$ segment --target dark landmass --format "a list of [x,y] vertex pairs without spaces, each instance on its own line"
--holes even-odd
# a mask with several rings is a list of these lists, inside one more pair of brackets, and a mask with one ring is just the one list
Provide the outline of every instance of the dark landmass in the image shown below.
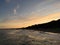
[[22,28],[10,28],[0,29],[1,30],[18,30],[23,29],[36,30],[40,31],[49,32],[60,33],[60,19],[58,20],[54,20],[50,22],[41,24],[37,24],[30,26]]
[[50,22],[42,24],[37,24],[30,26],[23,28],[24,29],[30,29],[43,31],[50,32],[60,33],[60,19],[58,20],[54,20]]
[[0,30],[18,30],[22,28],[20,28],[1,28]]

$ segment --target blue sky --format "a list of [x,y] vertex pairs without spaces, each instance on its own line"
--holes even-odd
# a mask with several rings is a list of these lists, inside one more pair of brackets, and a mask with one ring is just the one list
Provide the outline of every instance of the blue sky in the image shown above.
[[[59,11],[60,13],[60,0],[0,0],[0,28],[10,28],[23,27],[35,24],[48,22],[55,19],[59,19],[60,17],[59,18],[60,14]],[[50,19],[47,20],[48,17]],[[49,17],[49,16],[50,16],[51,17]],[[44,21],[44,19],[45,19],[45,20]]]

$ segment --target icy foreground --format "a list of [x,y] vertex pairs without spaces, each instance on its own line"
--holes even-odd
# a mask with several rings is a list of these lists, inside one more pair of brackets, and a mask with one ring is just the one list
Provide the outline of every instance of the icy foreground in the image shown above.
[[60,34],[56,33],[46,32],[39,31],[29,30],[0,30],[0,45],[60,45]]

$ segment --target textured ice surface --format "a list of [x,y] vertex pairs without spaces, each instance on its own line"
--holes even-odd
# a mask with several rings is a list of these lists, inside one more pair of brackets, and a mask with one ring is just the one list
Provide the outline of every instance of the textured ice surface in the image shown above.
[[60,34],[58,33],[44,32],[40,31],[28,30],[0,30],[0,45],[60,45]]

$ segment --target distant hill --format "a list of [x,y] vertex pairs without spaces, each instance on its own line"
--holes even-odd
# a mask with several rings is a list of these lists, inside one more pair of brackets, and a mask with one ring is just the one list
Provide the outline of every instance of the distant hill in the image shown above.
[[[42,24],[37,24],[30,26],[24,28],[26,29],[30,29],[39,30],[43,31],[47,31],[51,32],[49,31],[54,32],[59,32],[60,34],[60,19],[58,20],[54,20],[50,22]],[[43,29],[44,30],[42,30],[42,29]]]

